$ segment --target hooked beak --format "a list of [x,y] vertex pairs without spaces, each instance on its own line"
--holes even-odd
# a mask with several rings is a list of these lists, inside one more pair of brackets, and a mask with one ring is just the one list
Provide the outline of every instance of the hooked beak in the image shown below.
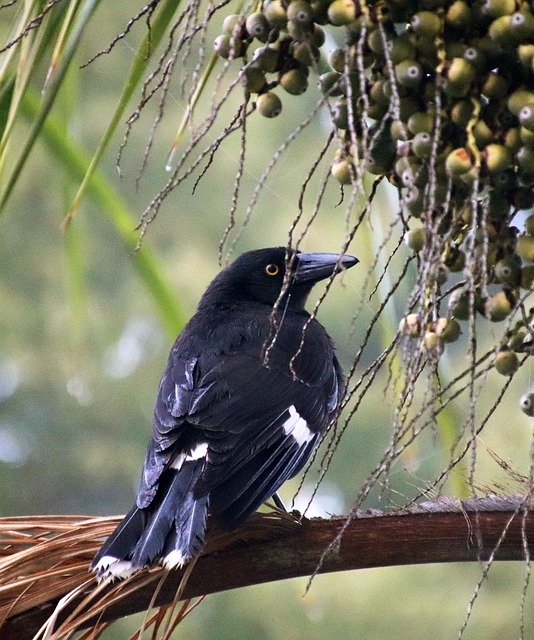
[[316,282],[329,277],[336,273],[346,270],[350,268],[359,262],[358,258],[348,255],[344,255],[332,253],[298,253],[297,258],[297,263],[293,278],[295,283],[308,282]]

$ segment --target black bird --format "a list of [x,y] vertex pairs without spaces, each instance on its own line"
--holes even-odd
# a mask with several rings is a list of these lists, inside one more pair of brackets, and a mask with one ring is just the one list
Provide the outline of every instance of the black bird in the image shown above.
[[[332,343],[324,328],[303,309],[310,291],[317,282],[358,263],[353,256],[323,253],[288,253],[284,247],[248,251],[219,273],[207,288],[194,315],[175,342],[159,387],[154,414],[153,427],[135,504],[96,555],[91,566],[101,578],[111,576],[123,577],[140,568],[160,561],[168,568],[182,566],[199,552],[203,545],[208,513],[232,529],[276,493],[279,487],[301,470],[337,411],[344,379]],[[272,310],[282,290],[287,267],[287,289],[279,302],[277,330],[273,333]]]

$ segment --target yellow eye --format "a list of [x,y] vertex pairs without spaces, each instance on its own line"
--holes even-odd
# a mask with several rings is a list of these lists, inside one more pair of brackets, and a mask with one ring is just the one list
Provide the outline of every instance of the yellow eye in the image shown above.
[[265,268],[265,273],[269,276],[275,276],[279,274],[279,269],[278,265],[274,264],[268,264]]

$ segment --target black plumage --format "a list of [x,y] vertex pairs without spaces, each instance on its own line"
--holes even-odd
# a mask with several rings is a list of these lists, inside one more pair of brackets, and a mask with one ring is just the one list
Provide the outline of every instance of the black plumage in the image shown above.
[[[238,525],[276,492],[280,485],[301,470],[337,411],[343,380],[332,342],[323,327],[303,309],[314,283],[357,263],[356,258],[331,254],[302,253],[288,254],[283,247],[246,252],[216,277],[206,291],[195,314],[174,343],[157,394],[152,433],[134,507],[94,557],[92,568],[102,576],[123,576],[140,567],[161,561],[168,567],[181,566],[202,549],[208,513],[230,528]],[[273,306],[278,299],[275,330],[273,330]],[[278,300],[285,281],[284,295]]]

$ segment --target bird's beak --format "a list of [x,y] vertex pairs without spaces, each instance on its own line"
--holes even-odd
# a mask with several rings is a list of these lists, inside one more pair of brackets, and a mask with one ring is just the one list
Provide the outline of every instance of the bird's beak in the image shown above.
[[329,277],[336,273],[346,270],[350,268],[359,262],[358,258],[348,255],[344,255],[332,253],[298,253],[297,258],[297,262],[293,277],[294,282],[298,283],[303,282],[315,282]]

